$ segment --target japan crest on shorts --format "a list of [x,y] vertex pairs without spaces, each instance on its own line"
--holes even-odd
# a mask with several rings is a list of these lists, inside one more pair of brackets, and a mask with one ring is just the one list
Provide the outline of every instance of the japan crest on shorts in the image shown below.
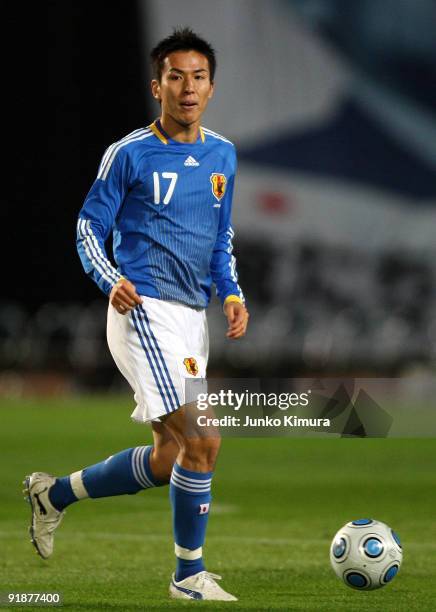
[[219,201],[222,199],[225,193],[227,180],[225,175],[220,173],[211,173],[210,179],[212,186],[212,192],[216,199]]
[[205,503],[207,504],[200,504],[199,509],[199,514],[205,514],[209,512],[209,503]]
[[185,358],[183,362],[189,374],[195,376],[198,374],[199,370],[197,362],[195,358],[193,357],[187,357],[189,358]]

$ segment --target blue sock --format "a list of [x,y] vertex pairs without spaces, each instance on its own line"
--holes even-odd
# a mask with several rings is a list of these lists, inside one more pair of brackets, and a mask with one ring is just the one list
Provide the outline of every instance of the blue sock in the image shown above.
[[48,492],[50,501],[55,508],[60,511],[69,505],[79,500],[74,493],[70,481],[70,476],[65,477],[57,478],[55,483]]
[[211,483],[213,472],[203,473],[186,470],[176,462],[173,467],[170,483],[170,498],[173,510],[173,527],[175,542],[175,549],[177,560],[175,579],[180,581],[205,569],[202,557],[202,547],[204,543],[211,497]]
[[150,469],[150,456],[153,446],[143,446],[124,450],[99,463],[74,473],[67,477],[57,478],[55,483],[49,492],[49,498],[53,506],[60,511],[75,501],[88,497],[95,498],[113,496],[125,494],[134,494],[141,490],[166,484],[155,479]]

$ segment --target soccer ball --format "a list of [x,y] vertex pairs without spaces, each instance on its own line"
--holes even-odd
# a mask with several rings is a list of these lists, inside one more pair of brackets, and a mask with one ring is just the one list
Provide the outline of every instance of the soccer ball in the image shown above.
[[334,537],[330,549],[330,562],[335,573],[343,580],[346,585],[359,590],[374,590],[386,585],[395,577],[399,570],[402,560],[402,548],[399,537],[389,526],[382,522],[370,519],[359,519],[348,523],[339,530]]

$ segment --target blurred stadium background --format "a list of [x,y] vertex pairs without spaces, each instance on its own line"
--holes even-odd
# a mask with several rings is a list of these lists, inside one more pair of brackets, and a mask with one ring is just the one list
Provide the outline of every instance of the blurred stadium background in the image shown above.
[[436,226],[436,5],[433,0],[268,0],[221,0],[219,4],[197,0],[141,0],[126,2],[47,1],[22,7],[8,3],[8,110],[4,117],[10,166],[4,180],[4,279],[0,310],[0,395],[13,397],[95,390],[128,390],[110,358],[105,339],[106,299],[83,273],[75,248],[75,219],[106,147],[130,131],[151,122],[158,113],[148,93],[150,77],[147,58],[150,48],[175,25],[190,25],[213,43],[218,53],[217,90],[204,124],[234,140],[239,150],[239,176],[234,203],[235,247],[241,281],[252,316],[250,333],[242,343],[227,343],[221,308],[215,300],[209,314],[212,343],[209,376],[300,376],[306,374],[401,375],[417,368],[433,376],[436,354],[436,246],[433,233]]

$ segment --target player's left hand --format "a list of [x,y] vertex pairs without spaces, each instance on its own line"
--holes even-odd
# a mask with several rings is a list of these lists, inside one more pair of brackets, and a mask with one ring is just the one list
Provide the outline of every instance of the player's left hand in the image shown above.
[[249,314],[246,308],[243,304],[236,302],[228,302],[224,307],[224,312],[227,318],[229,326],[226,336],[232,339],[236,339],[245,335],[248,323]]

